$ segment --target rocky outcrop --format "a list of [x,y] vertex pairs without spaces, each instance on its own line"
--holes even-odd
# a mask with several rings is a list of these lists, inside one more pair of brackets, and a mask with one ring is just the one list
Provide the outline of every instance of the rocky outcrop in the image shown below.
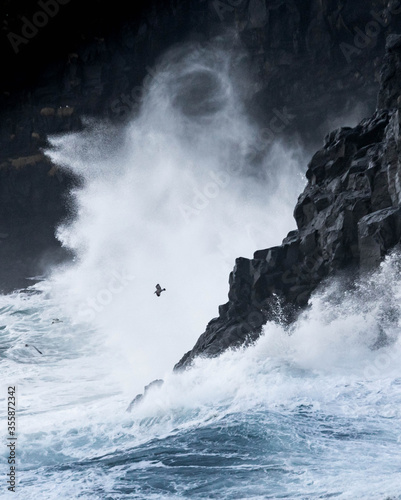
[[312,158],[306,171],[307,186],[299,198],[294,213],[297,229],[289,233],[280,246],[255,252],[253,259],[238,258],[229,279],[229,301],[219,308],[219,317],[212,320],[192,350],[186,354],[174,368],[179,369],[188,367],[196,356],[216,356],[228,348],[238,346],[254,340],[260,335],[262,326],[268,320],[292,321],[299,311],[306,306],[312,293],[324,279],[346,270],[349,276],[374,269],[384,257],[401,240],[401,112],[399,108],[401,87],[401,36],[393,36],[387,40],[385,62],[381,75],[381,86],[378,99],[378,108],[371,118],[365,119],[355,128],[343,127],[328,134],[321,149]]
[[165,383],[162,379],[156,379],[144,387],[144,391],[143,394],[138,394],[130,403],[126,411],[130,412],[141,402],[150,394],[148,393],[155,389],[155,388],[160,387]]

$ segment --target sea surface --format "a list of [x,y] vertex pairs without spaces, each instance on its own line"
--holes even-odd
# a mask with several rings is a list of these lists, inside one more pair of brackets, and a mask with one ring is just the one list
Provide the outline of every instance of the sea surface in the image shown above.
[[[253,499],[310,499],[327,498],[350,499],[400,499],[401,471],[401,347],[398,335],[391,346],[373,352],[368,345],[376,334],[371,304],[357,307],[355,295],[341,305],[341,311],[347,310],[348,317],[343,317],[331,302],[331,311],[323,310],[332,300],[331,294],[316,298],[311,310],[301,318],[291,332],[273,324],[267,324],[264,334],[256,344],[246,349],[227,352],[217,359],[199,360],[193,369],[179,374],[165,373],[165,384],[150,391],[147,397],[130,412],[126,411],[133,396],[129,384],[120,385],[118,373],[120,359],[107,349],[96,331],[63,316],[48,290],[41,284],[14,294],[0,297],[2,385],[0,403],[4,414],[8,386],[15,386],[17,395],[17,479],[16,494],[6,492],[6,463],[2,465],[1,498],[40,499],[176,499],[180,498]],[[6,460],[6,421],[2,418],[3,456]]]

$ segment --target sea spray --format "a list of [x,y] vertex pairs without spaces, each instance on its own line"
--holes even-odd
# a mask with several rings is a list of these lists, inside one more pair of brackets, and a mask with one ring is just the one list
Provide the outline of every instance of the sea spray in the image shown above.
[[[344,294],[340,280],[334,280],[314,294],[310,306],[290,328],[270,322],[265,325],[263,334],[253,346],[229,350],[214,359],[197,358],[192,368],[186,371],[166,374],[164,384],[153,388],[132,410],[135,421],[157,415],[173,427],[179,423],[183,413],[218,419],[233,413],[245,414],[252,409],[263,408],[269,411],[294,411],[301,407],[317,410],[341,418],[376,417],[378,412],[384,417],[397,419],[397,429],[401,415],[397,402],[400,398],[401,371],[399,361],[401,354],[400,330],[401,308],[398,298],[401,291],[399,269],[401,258],[396,252],[385,260],[378,271],[356,281],[353,289]],[[388,342],[378,349],[372,349],[380,329],[384,327]]]
[[[71,194],[75,218],[58,229],[59,240],[77,256],[75,262],[65,270],[54,273],[52,279],[53,293],[62,297],[68,314],[75,315],[77,321],[86,321],[106,334],[108,348],[119,352],[134,392],[154,378],[162,376],[193,343],[211,318],[217,314],[217,306],[227,300],[227,277],[238,255],[251,256],[255,249],[278,243],[293,226],[292,211],[297,195],[305,182],[300,172],[301,150],[289,150],[279,141],[264,144],[259,131],[246,114],[244,103],[244,54],[217,44],[206,46],[189,44],[168,52],[157,66],[157,76],[148,87],[139,112],[124,129],[117,129],[109,124],[87,121],[85,131],[51,139],[52,148],[46,152],[56,164],[71,170],[81,179],[82,185]],[[118,294],[109,285],[116,275],[122,276],[123,288]],[[167,291],[157,302],[153,293],[155,283],[162,283]]]

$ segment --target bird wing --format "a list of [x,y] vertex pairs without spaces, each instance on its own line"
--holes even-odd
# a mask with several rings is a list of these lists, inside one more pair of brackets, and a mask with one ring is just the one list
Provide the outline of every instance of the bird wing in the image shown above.
[[161,287],[158,283],[156,286],[156,291],[159,292],[161,291]]

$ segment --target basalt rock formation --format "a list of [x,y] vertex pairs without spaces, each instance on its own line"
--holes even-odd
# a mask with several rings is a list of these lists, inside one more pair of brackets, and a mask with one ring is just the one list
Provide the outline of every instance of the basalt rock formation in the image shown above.
[[307,184],[296,205],[294,212],[297,229],[289,233],[280,246],[256,251],[252,259],[238,258],[229,279],[229,302],[219,307],[219,317],[212,320],[191,351],[184,355],[174,369],[188,367],[196,356],[217,356],[227,348],[242,345],[258,338],[266,321],[276,319],[289,322],[306,306],[312,293],[325,278],[344,272],[350,275],[374,269],[401,239],[401,45],[401,36],[392,35],[387,38],[385,59],[381,74],[381,83],[376,111],[371,118],[362,120],[355,128],[342,127],[325,136],[324,145],[311,159],[306,172]]

